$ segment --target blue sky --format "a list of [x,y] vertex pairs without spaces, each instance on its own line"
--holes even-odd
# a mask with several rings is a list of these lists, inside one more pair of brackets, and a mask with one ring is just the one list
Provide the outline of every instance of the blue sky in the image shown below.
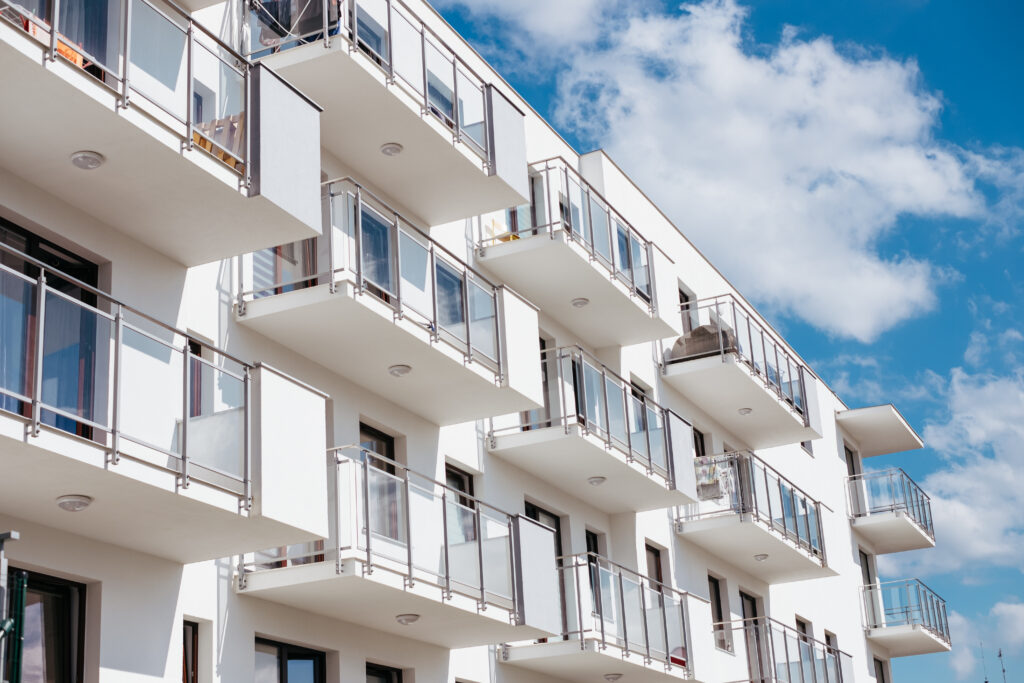
[[994,651],[1004,649],[1009,681],[1024,676],[1024,234],[1024,56],[1018,44],[1024,4],[1007,0],[708,0],[683,6],[658,0],[438,0],[437,7],[579,151],[603,147],[651,194],[681,228],[775,323],[851,407],[893,401],[929,443],[925,451],[875,458],[870,467],[901,466],[933,496],[937,549],[883,557],[882,578],[920,577],[949,602],[955,643],[953,653],[893,660],[896,681],[983,680],[978,641],[984,638],[990,679],[1000,679]]

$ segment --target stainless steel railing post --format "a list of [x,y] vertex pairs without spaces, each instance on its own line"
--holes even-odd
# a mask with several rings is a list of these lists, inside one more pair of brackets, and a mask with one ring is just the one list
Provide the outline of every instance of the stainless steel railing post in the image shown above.
[[46,279],[44,270],[41,268],[37,279],[36,324],[36,332],[35,339],[36,345],[34,357],[35,363],[32,396],[32,413],[31,436],[38,436],[41,428],[41,411],[43,372],[45,319],[46,311]]
[[114,358],[113,362],[111,438],[111,447],[110,462],[115,465],[119,463],[120,457],[120,425],[122,392],[121,373],[123,346],[123,332],[124,328],[123,309],[122,304],[116,304],[115,323]]
[[191,412],[191,367],[192,361],[189,341],[186,339],[182,348],[183,356],[183,390],[182,413],[181,446],[181,469],[180,480],[181,488],[189,488],[188,430]]

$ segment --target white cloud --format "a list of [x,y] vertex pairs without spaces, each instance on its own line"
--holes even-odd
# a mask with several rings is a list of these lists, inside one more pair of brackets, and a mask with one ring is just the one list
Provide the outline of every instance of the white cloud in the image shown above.
[[955,611],[949,611],[948,618],[951,640],[953,644],[953,653],[949,660],[957,680],[965,680],[971,677],[978,665],[973,650],[977,634],[976,628],[966,617]]
[[1018,648],[1024,644],[1024,603],[1016,602],[1000,602],[993,606],[991,613],[995,620],[1002,641],[1012,648]]

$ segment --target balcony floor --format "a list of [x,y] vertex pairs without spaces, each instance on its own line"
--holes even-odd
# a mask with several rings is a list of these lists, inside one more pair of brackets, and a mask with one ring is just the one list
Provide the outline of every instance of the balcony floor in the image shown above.
[[[117,465],[107,464],[107,449],[97,443],[45,426],[38,437],[26,437],[26,420],[0,412],[0,512],[104,542],[184,563],[227,557],[257,547],[270,547],[315,540],[309,533],[270,519],[252,516],[238,511],[238,497],[194,480],[188,489],[177,489],[176,473],[158,469],[153,465],[123,457]],[[72,514],[57,507],[54,499],[65,494],[86,494],[95,500],[86,510]]]
[[935,547],[935,542],[905,511],[896,510],[874,513],[865,517],[855,517],[852,521],[853,528],[868,541],[876,555]]
[[[591,262],[589,254],[577,244],[568,240],[562,231],[556,231],[554,239],[544,234],[488,246],[480,258],[480,263],[532,302],[553,319],[566,326],[594,347],[623,346],[671,337],[679,332],[663,320],[650,314],[647,303],[638,297],[630,297],[628,288],[615,279],[599,264]],[[571,301],[579,296],[589,299],[590,303],[582,308],[573,307]]]
[[[787,402],[781,399],[754,374],[745,363],[737,360],[735,354],[728,354],[723,358],[718,355],[668,363],[664,379],[668,384],[698,405],[731,433],[744,440],[750,449],[761,449],[821,438],[812,428],[804,425],[804,421]],[[742,408],[752,408],[751,414],[741,416],[738,412]]]
[[[759,522],[751,521],[748,515],[724,514],[719,516],[677,523],[677,531],[683,538],[700,546],[736,567],[769,583],[779,583],[836,576],[837,572],[826,566],[795,545]],[[769,557],[763,562],[755,561],[754,556],[765,552]]]
[[[625,455],[614,449],[606,449],[602,440],[592,435],[582,434],[580,427],[573,425],[567,435],[564,427],[558,426],[496,436],[495,445],[489,449],[492,453],[556,486],[571,495],[609,514],[666,508],[695,502],[681,492],[669,489],[659,475],[648,475],[645,467],[638,462],[627,463]],[[587,480],[592,476],[605,476],[607,481],[602,485],[593,487]]]
[[884,647],[892,657],[911,656],[951,651],[951,645],[920,625],[903,624],[878,628],[871,628],[867,630],[867,638],[872,643]]
[[580,683],[591,683],[602,680],[606,673],[621,673],[623,683],[658,683],[683,680],[688,680],[686,670],[682,667],[667,668],[663,662],[644,663],[644,656],[634,653],[625,658],[621,649],[611,645],[601,651],[598,641],[587,639],[582,649],[579,640],[557,640],[550,642],[509,647],[506,655],[502,654],[502,661],[506,664],[526,669],[562,680]]
[[[246,575],[246,586],[239,593],[382,631],[447,648],[459,648],[543,637],[549,634],[534,628],[511,624],[511,611],[492,605],[481,611],[475,599],[455,593],[450,601],[442,600],[442,589],[419,580],[412,587],[406,585],[404,576],[379,566],[370,574],[365,574],[362,563],[352,558],[342,560],[342,570],[339,574],[333,561],[259,571]],[[419,620],[406,627],[395,621],[396,615],[409,613],[421,615]]]
[[[0,167],[185,265],[195,266],[250,251],[319,235],[319,226],[310,226],[262,196],[249,198],[236,173],[201,149],[183,149],[180,137],[142,112],[143,98],[135,94],[132,106],[120,109],[118,95],[62,58],[41,67],[42,46],[33,38],[5,21],[0,21],[0,69],[5,97],[0,113]],[[98,169],[84,172],[71,164],[69,156],[80,149],[102,152],[107,161]]]
[[[409,320],[395,320],[393,310],[370,294],[357,295],[351,281],[343,280],[337,283],[337,291],[331,295],[326,284],[247,302],[245,315],[239,318],[240,323],[280,343],[397,404],[438,424],[451,424],[540,407],[533,400],[508,387],[499,386],[492,371],[476,362],[466,363],[461,352],[443,342],[431,342],[429,332]],[[413,370],[404,377],[393,377],[387,369],[394,364],[409,364]]]
[[[261,61],[321,105],[321,144],[328,151],[355,169],[358,176],[431,226],[518,205],[528,200],[496,176],[489,176],[480,157],[463,143],[453,143],[453,132],[430,114],[422,114],[422,104],[400,86],[387,84],[385,74],[359,50],[350,52],[347,40],[335,36],[329,49],[320,40],[265,57]],[[404,148],[400,155],[391,158],[381,153],[381,145],[392,142],[400,143]]]

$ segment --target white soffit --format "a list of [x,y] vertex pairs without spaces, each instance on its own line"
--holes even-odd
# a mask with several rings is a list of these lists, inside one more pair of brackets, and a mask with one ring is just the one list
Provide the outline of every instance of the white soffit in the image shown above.
[[923,441],[898,410],[891,403],[869,407],[840,411],[836,412],[836,422],[857,442],[862,458],[923,448]]

